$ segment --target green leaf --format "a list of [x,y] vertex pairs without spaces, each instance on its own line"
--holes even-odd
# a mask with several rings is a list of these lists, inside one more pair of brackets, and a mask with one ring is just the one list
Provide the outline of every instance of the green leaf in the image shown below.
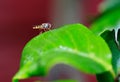
[[[99,82],[114,82],[114,78],[111,74],[111,73],[107,71],[108,72],[106,72],[99,74],[95,75],[98,77],[96,77],[98,81]],[[116,81],[115,80],[115,82],[116,82]]]
[[118,65],[119,61],[118,61],[120,57],[120,50],[118,49],[119,43],[118,38],[119,40],[118,33],[118,32],[120,28],[120,17],[119,12],[120,14],[120,8],[119,10],[120,6],[119,8],[114,9],[108,12],[102,14],[101,17],[100,17],[92,24],[90,28],[91,28],[91,29],[95,34],[100,35],[105,39],[111,50],[113,55],[112,58],[113,56],[112,60],[113,62],[112,61],[113,65],[113,66],[115,73],[116,73],[118,69],[117,68],[117,64],[119,68],[120,66]]
[[103,12],[107,11],[114,8],[115,7],[120,5],[120,0],[105,0],[101,3],[100,7],[100,11]]
[[[112,52],[112,56],[113,54],[112,59],[112,63],[114,70],[116,74],[120,73],[120,63],[119,65],[120,59],[120,54],[119,45],[117,45],[117,43],[115,41],[115,31],[108,31],[104,32],[101,36],[105,39],[109,46]],[[120,39],[120,37],[117,38]]]
[[119,50],[120,44],[119,45],[120,41],[120,36],[119,32],[120,26],[120,14],[119,16],[120,11],[120,7],[116,7],[116,8],[102,14],[91,26],[92,27],[90,27],[93,32],[98,35],[102,36],[107,43],[112,53],[112,63],[114,71],[116,73],[116,77],[120,72],[120,62],[119,64],[120,60],[120,48]]
[[77,69],[87,73],[94,74],[98,74],[106,71],[110,71],[110,72],[114,77],[114,74],[111,63],[111,53],[107,45],[103,39],[99,36],[94,35],[91,31],[84,26],[80,24],[70,24],[72,25],[68,25],[61,27],[62,28],[52,30],[39,35],[34,38],[28,42],[24,49],[23,49],[21,61],[20,68],[16,75],[14,76],[13,81],[13,82],[17,82],[17,79],[23,79],[28,78],[34,76],[43,76],[47,74],[53,66],[59,63],[61,63],[69,65]]
[[114,9],[107,11],[100,15],[93,23],[90,27],[93,32],[98,35],[100,35],[107,30],[113,31],[111,30],[116,29],[120,27],[119,22],[120,24],[120,13],[119,15],[120,11],[120,7],[115,7]]

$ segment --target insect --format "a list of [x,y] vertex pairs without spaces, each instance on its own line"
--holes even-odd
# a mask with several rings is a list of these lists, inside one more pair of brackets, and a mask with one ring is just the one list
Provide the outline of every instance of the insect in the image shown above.
[[41,25],[37,25],[32,28],[35,29],[39,29],[40,30],[40,34],[41,33],[51,30],[52,28],[50,23],[42,23]]

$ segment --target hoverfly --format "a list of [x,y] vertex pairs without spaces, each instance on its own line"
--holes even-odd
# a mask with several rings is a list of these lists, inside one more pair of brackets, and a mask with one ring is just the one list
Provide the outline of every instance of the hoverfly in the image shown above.
[[35,29],[39,29],[40,30],[40,34],[41,33],[51,30],[52,28],[50,23],[42,23],[41,25],[37,25],[32,28]]

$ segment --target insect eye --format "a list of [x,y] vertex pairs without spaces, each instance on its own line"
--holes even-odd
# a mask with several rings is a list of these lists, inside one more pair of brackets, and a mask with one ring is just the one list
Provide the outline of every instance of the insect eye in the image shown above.
[[50,28],[51,26],[51,24],[49,23],[44,23],[43,22],[42,27],[46,28]]

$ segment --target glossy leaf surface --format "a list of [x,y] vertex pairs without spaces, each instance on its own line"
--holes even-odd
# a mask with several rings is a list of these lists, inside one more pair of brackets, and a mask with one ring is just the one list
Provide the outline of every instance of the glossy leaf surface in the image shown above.
[[120,35],[119,31],[120,27],[120,14],[119,16],[120,11],[120,7],[116,7],[115,9],[109,10],[109,11],[102,14],[91,26],[91,30],[96,34],[102,36],[109,46],[110,50],[111,48],[112,56],[112,63],[114,71],[116,73],[116,77],[120,72],[120,62],[119,64],[120,60],[120,43],[119,45],[120,41]]
[[119,23],[120,25],[120,7],[117,7],[113,9],[106,12],[105,12],[98,17],[90,27],[93,32],[98,35],[101,35],[104,31],[108,30],[112,31],[111,30],[119,28],[120,27]]
[[13,79],[13,82],[17,82],[17,79],[21,79],[28,78],[32,76],[42,76],[46,75],[53,66],[59,63],[63,63],[71,66],[77,69],[87,73],[94,74],[98,74],[106,71],[110,71],[113,75],[113,72],[111,62],[111,53],[107,45],[103,39],[99,36],[94,35],[91,31],[84,26],[80,24],[70,24],[72,25],[67,25],[60,28],[49,31],[39,35],[35,37],[27,43],[27,44],[23,50],[22,55],[20,69]]

